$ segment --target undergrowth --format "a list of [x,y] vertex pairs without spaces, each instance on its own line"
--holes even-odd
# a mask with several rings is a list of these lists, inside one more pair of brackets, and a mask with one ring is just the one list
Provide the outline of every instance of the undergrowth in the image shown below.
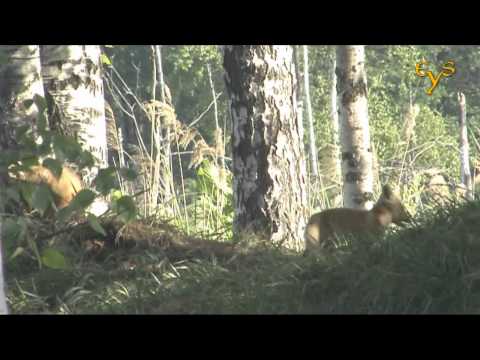
[[269,314],[358,313],[377,314],[478,313],[480,308],[480,202],[472,202],[465,204],[455,204],[439,210],[418,215],[416,223],[405,229],[394,229],[383,238],[372,241],[350,241],[330,252],[316,257],[305,257],[300,254],[267,246],[257,239],[245,239],[236,245],[236,251],[229,256],[219,258],[215,254],[187,256],[189,251],[178,251],[173,255],[167,249],[156,246],[108,247],[101,257],[80,252],[75,242],[62,239],[77,254],[68,270],[38,269],[34,260],[24,258],[21,262],[7,263],[8,299],[12,313],[91,314]]

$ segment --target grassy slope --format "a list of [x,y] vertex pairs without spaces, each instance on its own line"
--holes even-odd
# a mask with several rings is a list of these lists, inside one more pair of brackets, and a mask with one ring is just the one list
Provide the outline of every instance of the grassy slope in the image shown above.
[[116,249],[99,261],[78,256],[71,272],[46,269],[39,271],[33,262],[26,261],[7,265],[9,303],[13,313],[113,313],[117,314],[136,313],[177,313],[186,314],[209,313],[224,314],[228,313],[281,314],[304,313],[477,313],[480,309],[480,202],[443,210],[419,219],[418,224],[406,230],[393,232],[383,240],[353,242],[319,258],[308,258],[276,249],[251,250],[248,255],[223,260],[210,257],[168,260],[164,251],[154,248]]

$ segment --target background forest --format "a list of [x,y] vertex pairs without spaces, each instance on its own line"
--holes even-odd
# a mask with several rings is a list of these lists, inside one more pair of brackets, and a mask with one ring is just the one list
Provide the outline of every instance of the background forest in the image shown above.
[[[45,220],[46,204],[32,189],[28,202],[33,212],[4,219],[3,230],[8,305],[13,313],[387,313],[478,312],[478,233],[478,201],[466,202],[461,179],[459,91],[465,95],[470,164],[474,190],[480,183],[480,90],[480,46],[417,46],[373,45],[365,47],[368,111],[373,161],[375,199],[384,183],[392,184],[416,222],[404,230],[393,229],[379,246],[362,246],[352,242],[339,249],[336,255],[317,258],[300,257],[297,251],[267,244],[257,235],[248,236],[234,231],[234,181],[232,171],[232,121],[229,96],[225,84],[225,68],[223,54],[215,45],[166,45],[159,47],[140,45],[107,45],[101,47],[108,151],[107,166],[132,170],[123,174],[100,170],[95,186],[100,194],[108,197],[121,221],[104,222],[102,217],[89,216],[86,230],[71,213]],[[308,213],[342,205],[342,181],[338,173],[335,153],[334,88],[335,46],[293,46],[303,129],[301,142],[307,166]],[[425,93],[431,82],[416,75],[414,66],[423,59],[429,62],[428,69],[437,74],[447,61],[455,61],[455,75],[441,79],[432,96]],[[111,239],[109,245],[95,238],[100,234]],[[312,168],[312,148],[318,160],[317,169]],[[124,226],[133,219],[138,221],[133,227]],[[233,256],[231,244],[241,248]]]

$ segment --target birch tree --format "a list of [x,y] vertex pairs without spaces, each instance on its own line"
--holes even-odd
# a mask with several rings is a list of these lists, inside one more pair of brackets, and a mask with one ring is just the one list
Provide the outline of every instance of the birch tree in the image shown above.
[[295,92],[296,82],[292,48],[288,46],[227,46],[223,48],[226,89],[229,97],[233,131],[232,138],[234,209],[234,232],[249,231],[267,236],[272,242],[299,250],[303,248],[303,234],[306,218],[306,170],[305,161],[302,155]]
[[12,149],[18,146],[14,133],[13,126],[31,126],[34,130],[38,114],[38,108],[34,105],[30,106],[26,106],[26,100],[34,100],[35,94],[44,97],[44,92],[41,74],[40,54],[38,45],[0,45],[0,57],[3,59],[0,65],[0,146],[4,149]]
[[372,195],[373,189],[372,156],[368,118],[367,91],[367,82],[365,68],[365,51],[364,46],[343,45],[337,47],[337,68],[336,66],[340,130],[340,137],[342,156],[342,169],[344,204],[347,208],[369,209],[373,206]]
[[[36,95],[43,97],[44,95],[41,73],[39,45],[0,45],[0,52],[0,92],[0,151],[16,149],[18,145],[14,130],[14,126],[26,126],[34,131],[39,109],[34,104],[27,106],[27,100],[33,100]],[[3,218],[0,217],[0,314],[7,314],[7,308],[5,290],[5,281],[3,265],[3,245],[2,230]],[[0,188],[4,189],[7,182],[8,174],[5,164],[0,167]],[[4,198],[2,193],[0,200],[0,213],[4,214]]]
[[472,184],[470,168],[469,163],[469,148],[467,132],[466,105],[466,99],[464,93],[458,92],[458,99],[460,111],[460,150],[461,172],[461,183],[465,186],[466,190],[466,198],[469,200],[473,200]]
[[[75,137],[81,145],[83,149],[91,152],[96,161],[94,167],[82,170],[82,178],[89,187],[100,169],[108,166],[104,92],[103,88],[102,71],[100,60],[101,51],[99,45],[45,45],[41,47],[42,67],[42,74],[49,104],[50,122],[53,129],[59,130],[66,135]],[[106,210],[106,205],[100,198],[92,206],[91,211],[98,214]]]

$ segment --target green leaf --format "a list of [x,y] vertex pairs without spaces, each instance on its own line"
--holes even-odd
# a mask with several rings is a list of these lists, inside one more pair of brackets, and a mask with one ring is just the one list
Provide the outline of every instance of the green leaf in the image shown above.
[[23,125],[15,128],[15,137],[16,135],[17,139],[19,138],[23,138],[25,135],[26,137],[27,132],[31,130],[31,125]]
[[26,109],[28,109],[33,105],[34,101],[32,99],[28,99],[24,101],[23,104]]
[[95,159],[93,155],[88,151],[82,151],[80,154],[78,161],[78,162],[80,169],[87,167],[89,168],[95,165]]
[[33,200],[32,200],[34,189],[35,191],[36,186],[33,184],[25,182],[21,182],[18,186],[23,199],[26,201],[29,206],[29,207],[33,207]]
[[37,128],[39,132],[43,134],[47,129],[47,119],[46,112],[44,111],[42,111],[38,113],[37,118]]
[[11,257],[17,247],[19,243],[25,239],[25,235],[27,230],[27,225],[23,217],[20,217],[15,220],[11,218],[4,218],[2,225],[2,235],[3,246],[7,257]]
[[57,217],[58,221],[63,223],[64,222],[74,213],[76,209],[71,206],[73,204],[70,204],[70,205],[59,210],[58,211],[56,214],[56,219]]
[[21,199],[20,193],[18,188],[14,187],[8,187],[5,192],[5,195],[8,200],[12,200],[16,203],[20,203]]
[[102,195],[108,195],[112,189],[117,188],[117,180],[115,176],[115,167],[108,167],[110,168],[100,169],[94,181],[95,187]]
[[55,135],[53,138],[53,145],[54,151],[57,156],[56,157],[60,159],[66,158],[70,161],[75,161],[83,152],[81,147],[76,140],[72,137],[61,135]]
[[61,163],[57,160],[52,158],[46,158],[43,162],[43,166],[44,166],[50,170],[51,170],[54,175],[58,178],[61,175],[63,167]]
[[106,54],[102,53],[101,56],[101,60],[102,64],[109,66],[113,65],[112,64],[110,60]]
[[35,209],[39,210],[42,215],[43,215],[53,201],[53,198],[52,193],[49,187],[45,184],[39,184],[34,191],[32,195],[32,205]]
[[75,210],[81,209],[85,209],[92,204],[96,197],[96,194],[91,190],[87,189],[83,189],[79,192],[78,192],[74,198],[69,206],[70,207],[71,207]]
[[42,263],[46,266],[53,269],[66,270],[70,268],[70,266],[65,256],[59,251],[55,249],[51,248],[47,248],[42,252],[41,259]]
[[88,189],[84,189],[79,192],[76,195],[68,206],[59,210],[56,215],[57,219],[61,222],[65,222],[72,214],[78,211],[86,209],[94,200],[96,196],[94,192]]
[[20,224],[10,218],[6,218],[3,220],[2,227],[2,232],[1,236],[6,248],[12,247],[20,237],[22,230],[22,228]]
[[47,108],[47,103],[44,97],[37,94],[35,94],[33,100],[35,103],[40,113],[43,113]]
[[97,217],[93,214],[89,213],[87,217],[88,222],[92,229],[104,236],[108,235],[100,223]]
[[113,201],[117,201],[119,199],[123,196],[122,192],[119,190],[113,190],[111,194],[111,198]]
[[115,202],[116,206],[115,206],[117,214],[121,221],[125,223],[127,223],[132,220],[135,219],[137,212],[135,204],[131,196],[123,196]]

